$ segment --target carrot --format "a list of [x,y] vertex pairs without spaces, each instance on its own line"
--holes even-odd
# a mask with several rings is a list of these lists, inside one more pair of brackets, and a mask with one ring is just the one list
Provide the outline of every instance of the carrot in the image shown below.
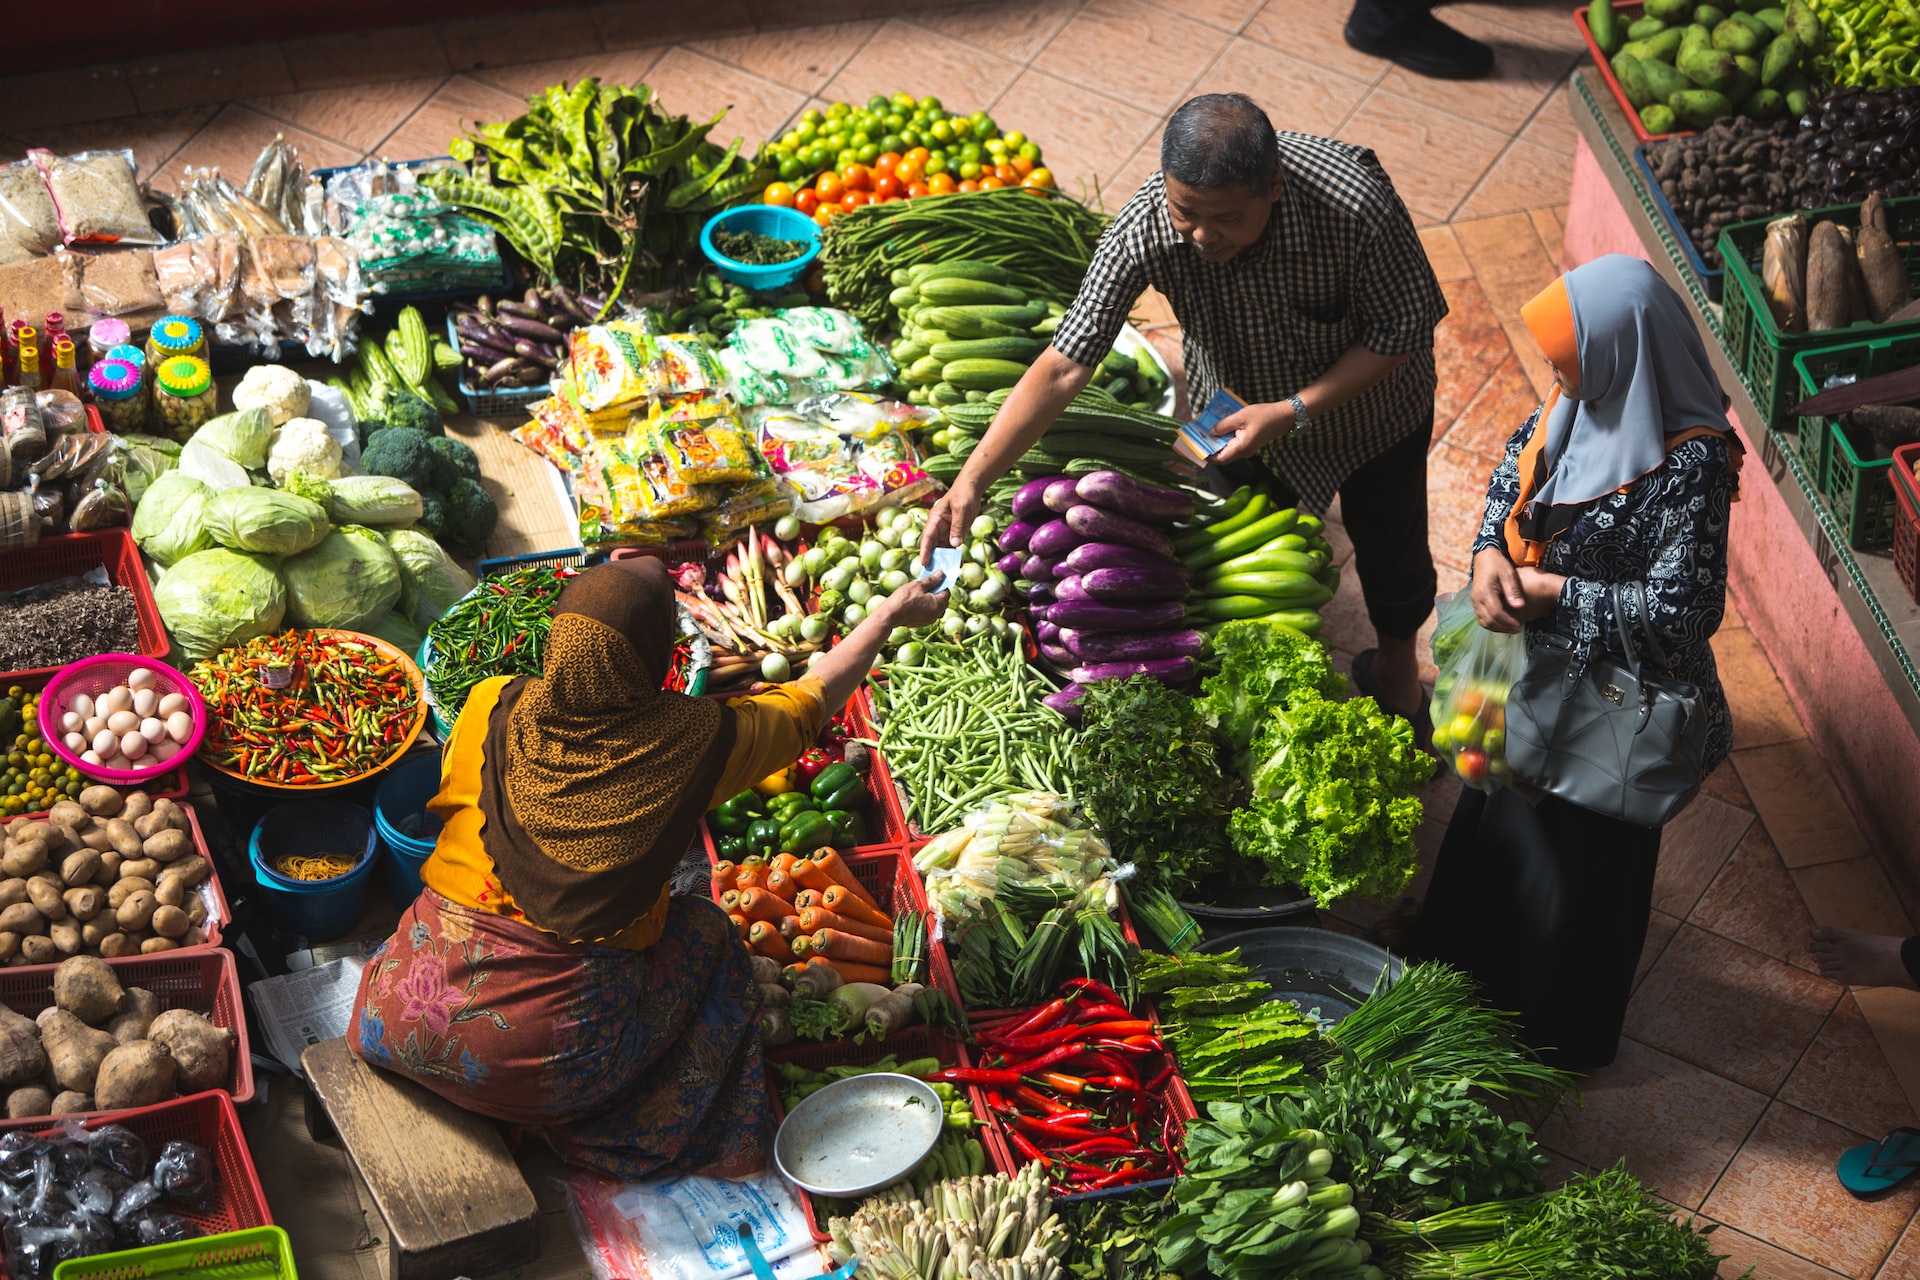
[[806,888],[820,893],[834,886],[837,882],[811,858],[799,860],[789,869],[789,873],[796,882]]
[[757,888],[742,891],[739,900],[740,913],[753,920],[775,922],[792,913],[790,905],[766,890]]
[[711,881],[714,889],[720,891],[736,888],[736,879],[739,869],[738,863],[728,860],[723,860],[713,865],[711,872]]
[[798,979],[812,961],[797,961],[784,966],[781,971],[783,981],[790,986]]
[[886,929],[891,937],[892,919],[857,897],[849,890],[843,886],[836,885],[824,894],[824,904],[828,909],[847,918],[859,920],[871,926]]
[[791,902],[800,888],[792,879],[789,873],[781,870],[771,870],[767,876],[766,889],[781,899]]
[[834,929],[878,942],[892,943],[892,929],[883,929],[851,917],[841,916],[823,908],[808,908],[799,913],[798,922],[803,932],[814,933],[821,929]]
[[735,913],[729,913],[729,918],[735,925],[742,940],[746,941],[749,937],[750,923],[745,917]]
[[877,913],[881,910],[877,902],[864,886],[862,886],[836,850],[828,847],[815,851],[814,860],[816,865],[837,883],[849,889]]
[[844,982],[865,982],[885,986],[890,980],[890,970],[886,966],[841,960],[827,961]]
[[735,879],[735,887],[743,890],[764,885],[765,865],[749,861],[740,864]]
[[790,940],[790,946],[794,955],[798,958],[805,959],[813,956],[811,935],[799,933]]
[[821,892],[811,889],[803,889],[794,895],[793,901],[796,909],[804,909],[810,906],[821,906]]
[[791,961],[793,953],[775,925],[763,920],[752,922],[748,937],[750,945],[755,952],[781,962]]
[[735,889],[728,889],[721,893],[718,902],[727,913],[732,914],[738,912],[739,891]]
[[784,938],[790,941],[804,932],[797,917],[789,915],[777,922],[779,931]]
[[812,933],[811,950],[834,960],[851,961],[879,966],[889,965],[892,959],[891,943],[881,943],[858,935],[826,928]]
[[769,864],[770,870],[782,872],[790,872],[792,865],[799,860],[798,856],[784,852],[775,856]]

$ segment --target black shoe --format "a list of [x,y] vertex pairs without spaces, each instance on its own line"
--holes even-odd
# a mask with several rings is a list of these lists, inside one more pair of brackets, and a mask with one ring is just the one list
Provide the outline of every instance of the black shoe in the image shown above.
[[1408,720],[1414,726],[1417,747],[1424,751],[1432,752],[1433,727],[1428,703],[1424,698],[1417,708],[1407,709],[1390,705],[1379,698],[1377,684],[1373,677],[1373,663],[1377,656],[1377,649],[1368,649],[1356,655],[1352,663],[1351,677],[1355,686],[1362,695],[1375,698],[1385,712]]
[[1386,59],[1417,75],[1437,79],[1471,80],[1485,77],[1492,70],[1494,55],[1491,47],[1448,26],[1429,13],[1404,23],[1385,36],[1361,34],[1350,22],[1345,28],[1344,37],[1349,46],[1367,55]]

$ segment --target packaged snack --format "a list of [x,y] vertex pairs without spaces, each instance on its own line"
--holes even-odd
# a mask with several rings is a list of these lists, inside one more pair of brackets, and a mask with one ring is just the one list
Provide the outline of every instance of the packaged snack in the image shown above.
[[752,494],[737,490],[730,493],[700,518],[701,537],[718,548],[752,525],[778,520],[796,510],[792,491],[783,489],[771,494]]
[[676,478],[690,485],[744,481],[754,475],[750,459],[752,449],[737,419],[719,401],[702,400],[701,411],[718,405],[720,413],[705,419],[682,416],[690,411],[683,406],[676,412],[657,405],[646,432],[658,447]]
[[714,353],[723,371],[726,389],[736,402],[747,407],[773,406],[788,403],[792,398],[784,379],[762,373],[738,350],[726,346]]
[[50,253],[61,242],[59,221],[44,176],[31,159],[0,166],[0,265]]
[[711,507],[719,496],[709,489],[690,486],[677,482],[669,473],[664,459],[656,452],[641,452],[625,442],[601,441],[595,445],[597,469],[606,494],[609,520],[622,528],[635,521],[656,521],[696,514]]
[[862,360],[874,350],[858,320],[850,314],[839,309],[809,306],[786,309],[777,313],[777,318],[814,347]]
[[661,375],[660,394],[678,395],[716,391],[723,387],[725,375],[712,350],[697,338],[685,335],[670,335],[657,338]]
[[855,391],[832,391],[808,396],[793,405],[794,412],[831,427],[840,433],[862,439],[896,429],[908,430],[937,421],[939,416],[936,410],[914,406],[901,401]]
[[879,484],[859,467],[853,444],[832,430],[783,410],[761,411],[755,416],[759,448],[775,474],[796,491],[799,499],[793,512],[808,523],[826,523],[860,511],[879,501],[883,494]]
[[888,430],[858,445],[857,465],[860,473],[868,477],[881,489],[889,505],[909,505],[935,489],[935,481],[922,469],[911,443],[898,430]]
[[795,381],[807,381],[826,372],[827,366],[819,350],[781,319],[746,319],[737,324],[729,337],[729,346],[742,354],[753,367],[763,374]]
[[636,404],[660,390],[660,350],[642,325],[626,320],[619,320],[574,330],[569,338],[570,376],[579,406],[591,415]]
[[131,150],[84,152],[62,157],[41,148],[28,153],[44,176],[66,244],[164,244],[166,239],[151,226],[135,177],[136,164]]

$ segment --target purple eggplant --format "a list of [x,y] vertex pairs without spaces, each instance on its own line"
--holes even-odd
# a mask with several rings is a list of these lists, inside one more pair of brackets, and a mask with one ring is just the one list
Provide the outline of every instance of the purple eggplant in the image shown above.
[[1063,519],[1054,519],[1036,529],[1027,544],[1027,551],[1032,555],[1052,560],[1061,559],[1084,539]]
[[1156,524],[1164,524],[1191,517],[1194,508],[1190,496],[1181,491],[1147,484],[1115,471],[1100,471],[1078,478],[1075,491],[1078,497],[1112,512],[1124,514],[1139,520]]
[[1146,570],[1172,569],[1184,574],[1188,572],[1186,568],[1175,561],[1137,547],[1121,543],[1089,542],[1076,547],[1062,563],[1076,573],[1085,573],[1104,568],[1138,569]]
[[998,548],[1003,552],[1026,551],[1031,536],[1038,526],[1025,520],[1017,520],[1003,530],[998,540]]
[[1054,576],[1058,562],[1036,554],[1030,554],[1021,558],[1018,572],[1015,576],[1037,583],[1050,581]]
[[1053,584],[1049,582],[1035,582],[1028,587],[1024,595],[1029,605],[1037,609],[1044,608],[1054,602]]
[[559,331],[540,321],[511,314],[501,316],[500,325],[517,337],[532,339],[541,342],[565,342],[565,337]]
[[1186,594],[1186,584],[1179,574],[1166,571],[1153,571],[1129,569],[1099,569],[1082,576],[1078,581],[1082,589],[1096,601],[1114,604],[1141,603],[1182,600]]
[[1043,619],[1035,621],[1034,632],[1037,640],[1042,643],[1059,643],[1061,638],[1061,628],[1050,622]]
[[1039,643],[1037,647],[1040,655],[1048,661],[1063,668],[1072,666],[1077,660],[1072,653],[1060,645],[1052,643]]
[[1063,514],[1079,502],[1075,492],[1077,482],[1073,478],[1063,476],[1049,479],[1043,493],[1043,501],[1046,508],[1053,512]]
[[1019,576],[1019,571],[1027,558],[1021,551],[1010,551],[998,559],[995,563],[995,567],[1010,577]]
[[1174,626],[1186,618],[1186,606],[1179,600],[1129,606],[1119,606],[1076,600],[1057,603],[1049,609],[1048,618],[1058,625],[1086,632],[1144,632]]
[[1079,704],[1086,694],[1086,689],[1078,683],[1072,683],[1051,694],[1045,696],[1042,700],[1042,704],[1059,713],[1071,723],[1078,725],[1083,713]]
[[1129,678],[1135,676],[1148,676],[1169,684],[1181,684],[1190,679],[1196,669],[1191,657],[1177,657],[1166,659],[1091,663],[1075,667],[1070,671],[1070,678],[1077,683],[1085,684],[1103,680]]
[[1059,641],[1083,662],[1143,661],[1196,656],[1202,652],[1206,641],[1200,633],[1191,629],[1132,633],[1106,632],[1087,632],[1072,628],[1059,628]]
[[1017,520],[1039,523],[1043,523],[1049,518],[1043,495],[1054,477],[1044,477],[1027,482],[1019,489],[1012,500],[1011,509]]
[[1093,597],[1087,592],[1082,584],[1082,579],[1076,576],[1055,579],[1052,585],[1056,603],[1074,601],[1095,602]]
[[1137,521],[1091,504],[1081,504],[1068,511],[1064,517],[1072,530],[1081,536],[1082,540],[1125,544],[1172,559],[1172,544],[1165,534]]

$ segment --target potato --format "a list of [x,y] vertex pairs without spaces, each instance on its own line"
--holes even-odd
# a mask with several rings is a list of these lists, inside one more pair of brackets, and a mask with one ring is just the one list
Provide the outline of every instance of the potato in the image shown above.
[[62,957],[49,936],[42,934],[33,934],[22,938],[20,955],[10,962],[27,965],[50,964],[56,962]]
[[123,930],[138,931],[146,928],[158,903],[151,891],[140,890],[127,897],[116,910],[116,918]]
[[153,812],[162,816],[167,826],[183,832],[189,830],[189,823],[185,812],[172,799],[163,799],[155,800]]
[[84,807],[72,800],[62,800],[52,805],[48,812],[48,821],[56,826],[76,829],[84,827],[89,824],[91,816]]
[[125,991],[113,968],[100,959],[89,957],[77,957],[62,963],[53,976],[54,1005],[93,1027],[105,1022],[125,1008]]
[[68,855],[61,864],[60,876],[65,886],[71,887],[89,883],[98,871],[100,854],[96,851],[85,847]]
[[110,914],[102,917],[85,921],[81,926],[83,949],[91,953],[97,952],[100,943],[110,933],[117,929],[117,923]]
[[97,823],[80,832],[81,843],[92,850],[103,852],[111,848],[111,841],[107,832]]
[[16,932],[0,932],[0,961],[9,961],[18,955],[21,943],[21,936]]
[[172,1098],[177,1094],[177,1064],[165,1046],[153,1040],[136,1040],[113,1048],[100,1063],[93,1094],[96,1107],[107,1110],[146,1106]]
[[104,935],[96,946],[101,957],[112,958],[131,954],[137,949],[124,931],[117,931]]
[[107,898],[108,906],[116,910],[137,892],[154,892],[155,886],[153,882],[140,876],[124,877],[109,889]]
[[138,987],[130,987],[125,990],[126,1002],[122,1011],[106,1024],[105,1029],[121,1044],[148,1038],[151,1025],[160,1014],[158,998],[151,991]]
[[48,1068],[48,1060],[39,1029],[35,1022],[5,1005],[0,1005],[0,1086],[19,1086],[38,1080]]
[[144,792],[136,791],[124,796],[123,805],[117,816],[131,822],[136,822],[151,811],[153,807],[152,797]]
[[204,924],[207,918],[207,908],[203,899],[196,894],[188,899],[185,905],[185,909],[192,924],[196,926]]
[[46,839],[50,857],[63,857],[65,853],[83,847],[78,831],[71,827],[55,823],[51,828],[51,835]]
[[136,858],[141,856],[142,838],[137,832],[133,823],[122,819],[113,819],[107,823],[105,829],[112,847],[125,858]]
[[197,854],[170,864],[165,870],[165,874],[181,876],[189,887],[199,884],[208,878],[211,872],[211,864],[203,857]]
[[140,848],[144,856],[169,863],[195,853],[192,841],[184,832],[167,827],[147,837]]
[[120,877],[125,878],[138,878],[151,882],[156,881],[163,868],[163,864],[151,858],[139,857],[123,860],[120,866]]
[[23,877],[33,874],[46,866],[50,856],[46,842],[35,839],[15,839],[9,841],[0,854],[0,870],[13,877]]
[[52,1114],[53,1094],[41,1085],[30,1085],[12,1090],[6,1097],[6,1118],[10,1120],[31,1118]]
[[104,888],[110,886],[120,878],[120,867],[123,861],[122,856],[110,849],[101,853],[100,866],[92,882]]
[[82,935],[80,923],[70,918],[50,923],[49,937],[57,951],[64,956],[76,956],[82,949]]
[[180,946],[185,947],[191,947],[203,944],[208,940],[204,930],[197,925],[188,930],[186,934],[180,939]]
[[55,1005],[41,1012],[38,1019],[42,1041],[52,1068],[55,1081],[64,1089],[91,1093],[102,1060],[117,1045],[109,1033],[88,1026],[73,1014]]
[[82,923],[90,921],[104,908],[106,901],[106,890],[97,885],[88,885],[68,889],[63,896],[70,916],[75,920]]
[[87,1092],[67,1090],[53,1097],[48,1115],[77,1114],[95,1110],[96,1106],[92,1096]]
[[220,1087],[227,1083],[232,1050],[236,1037],[231,1029],[216,1026],[205,1016],[188,1010],[175,1009],[161,1013],[154,1019],[149,1033],[152,1040],[166,1048],[178,1066],[178,1081],[182,1092],[196,1092]]
[[28,900],[26,882],[23,878],[15,877],[0,881],[0,910]]
[[11,932],[22,935],[43,934],[45,929],[45,919],[34,904],[29,901],[15,904],[0,911],[0,932]]
[[140,942],[139,949],[141,954],[154,954],[175,949],[180,945],[174,939],[163,937],[149,937]]
[[162,905],[177,907],[182,906],[189,891],[183,882],[177,877],[163,875],[154,890],[156,898]]
[[153,932],[160,936],[176,940],[183,935],[192,923],[186,912],[176,905],[162,905],[157,906],[152,915],[150,925]]
[[94,785],[83,789],[77,798],[79,805],[95,817],[109,818],[121,812],[125,805],[125,801],[117,789],[107,785]]
[[67,912],[62,895],[66,886],[53,877],[37,875],[28,880],[28,898],[44,917],[50,921],[64,918]]

